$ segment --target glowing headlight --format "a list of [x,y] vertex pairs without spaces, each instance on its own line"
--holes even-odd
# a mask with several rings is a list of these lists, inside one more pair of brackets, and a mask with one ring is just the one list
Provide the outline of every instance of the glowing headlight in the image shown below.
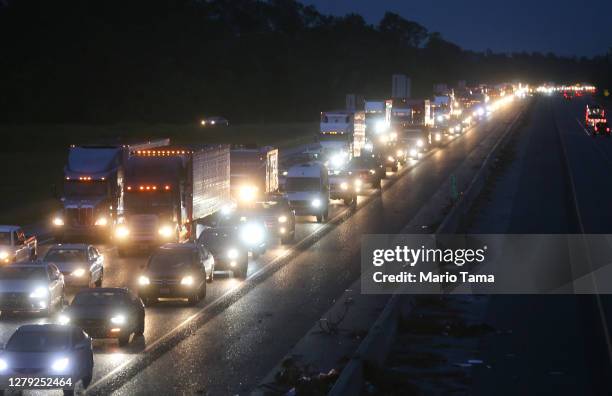
[[288,172],[287,171],[283,171],[282,174],[283,176],[287,176]]
[[51,366],[52,370],[57,372],[61,372],[65,371],[68,367],[69,363],[69,359],[65,357],[61,358],[54,361]]
[[59,324],[64,325],[68,324],[70,321],[70,317],[66,315],[62,314],[60,316],[59,314],[58,320]]
[[373,144],[369,142],[364,145],[364,149],[367,151],[372,151],[373,149]]
[[37,287],[29,296],[30,298],[37,299],[46,298],[48,294],[48,289],[44,287]]
[[287,222],[287,216],[281,215],[283,216],[279,216],[278,221],[279,223],[283,223]]
[[104,217],[100,217],[95,221],[95,225],[98,226],[106,226],[108,223],[107,219]]
[[165,226],[160,227],[158,231],[159,235],[165,238],[168,238],[172,236],[173,234],[173,229],[172,227],[168,225],[163,225]]
[[5,260],[9,257],[9,253],[6,251],[0,251],[0,260]]
[[332,156],[331,160],[332,166],[336,168],[341,167],[344,163],[344,156],[341,154],[337,154],[333,156]]
[[253,246],[261,243],[264,239],[264,231],[262,227],[257,224],[251,223],[247,223],[242,227],[241,237],[242,241],[248,245]]
[[82,268],[79,268],[75,270],[70,274],[75,277],[80,277],[84,276],[86,271]]
[[8,367],[8,365],[6,361],[2,359],[0,359],[0,372],[1,372],[7,369]]
[[375,169],[371,169],[370,168],[369,173],[373,175],[376,174],[376,170]]
[[115,236],[119,238],[126,238],[129,234],[129,230],[126,226],[122,225],[119,225],[115,231]]
[[190,276],[186,276],[181,279],[181,285],[185,285],[189,286],[193,285],[194,281],[193,277],[189,275]]
[[311,205],[316,208],[320,207],[321,205],[321,200],[319,199],[314,199],[313,201],[312,199]]
[[455,128],[456,133],[457,132],[460,132],[461,128],[458,124]]
[[239,254],[238,250],[234,248],[230,248],[227,253],[227,257],[231,260],[234,260],[238,258]]
[[361,187],[363,183],[361,179],[356,179],[354,183],[356,187],[360,188]]
[[397,157],[401,157],[403,155],[403,151],[401,150],[397,150],[396,155]]
[[410,156],[412,157],[416,157],[418,153],[416,149],[411,149],[410,152]]
[[138,281],[139,285],[149,285],[150,283],[150,279],[146,276],[143,275],[139,277]]
[[376,122],[376,126],[375,126],[377,134],[383,132],[388,129],[388,126],[386,122],[381,120],[381,121]]
[[343,190],[347,190],[348,188],[348,183],[344,182],[343,181],[340,185],[341,189]]
[[395,158],[392,156],[388,156],[387,160],[390,162],[395,162]]
[[242,201],[248,202],[253,201],[256,197],[258,189],[254,186],[241,186],[239,190],[239,199]]
[[424,141],[421,139],[420,138],[417,142],[417,146],[419,147],[423,147],[424,145]]
[[436,141],[440,141],[441,139],[441,135],[440,133],[436,133],[435,137]]
[[442,115],[438,115],[437,117],[437,121],[440,122],[442,122],[444,118]]
[[450,127],[448,131],[452,133],[453,131],[454,133],[454,128],[452,127]]
[[111,323],[119,325],[122,325],[126,323],[126,319],[125,315],[120,314],[110,318]]
[[64,221],[63,219],[59,217],[55,217],[53,220],[53,225],[56,226],[62,226],[64,225]]
[[392,140],[396,140],[398,136],[397,132],[391,132],[390,137]]

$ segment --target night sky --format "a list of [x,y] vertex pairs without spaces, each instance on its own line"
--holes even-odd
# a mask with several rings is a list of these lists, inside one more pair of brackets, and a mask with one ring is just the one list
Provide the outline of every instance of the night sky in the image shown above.
[[551,51],[560,55],[568,55],[589,56],[606,53],[612,46],[612,0],[476,0],[301,0],[302,3],[315,5],[319,11],[325,14],[342,15],[353,12],[360,14],[370,23],[377,24],[386,11],[393,11],[407,19],[415,21],[427,28],[430,32],[437,31],[446,39],[459,45],[463,48],[482,51],[488,49],[498,52],[536,51],[543,52]]

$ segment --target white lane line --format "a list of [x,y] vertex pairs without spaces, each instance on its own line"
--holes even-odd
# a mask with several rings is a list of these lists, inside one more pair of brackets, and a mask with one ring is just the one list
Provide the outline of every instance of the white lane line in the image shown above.
[[587,136],[591,136],[591,134],[582,124],[579,120],[578,118],[575,118],[576,121],[580,127],[587,135]]

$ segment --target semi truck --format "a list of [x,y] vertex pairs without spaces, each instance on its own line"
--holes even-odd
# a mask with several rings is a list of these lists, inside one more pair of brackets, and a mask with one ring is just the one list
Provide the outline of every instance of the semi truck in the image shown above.
[[401,153],[407,157],[416,158],[430,147],[431,143],[430,128],[433,124],[433,120],[430,101],[427,99],[398,99],[393,101],[392,116],[391,126],[397,131],[398,137],[398,148],[397,153]]
[[124,209],[114,233],[114,239],[120,255],[124,255],[130,251],[153,247],[168,242],[180,242],[197,238],[197,221],[214,214],[230,202],[230,145],[209,145],[205,146],[138,150],[132,151],[127,163],[125,175],[125,186]]
[[268,194],[279,190],[279,154],[278,149],[270,146],[259,147],[236,145],[231,147],[230,156],[230,182],[231,196],[233,200],[239,203],[249,203]]
[[318,138],[321,148],[321,157],[330,171],[341,171],[351,158],[360,156],[362,151],[365,146],[365,111],[359,111],[341,110],[339,111],[330,111],[321,113],[320,131]]
[[74,145],[70,147],[67,162],[64,169],[63,191],[60,198],[62,209],[52,220],[54,235],[58,242],[68,239],[77,238],[93,238],[107,240],[113,227],[118,219],[118,215],[123,209],[125,167],[131,150],[142,150],[165,146],[169,145],[169,139],[126,144]]

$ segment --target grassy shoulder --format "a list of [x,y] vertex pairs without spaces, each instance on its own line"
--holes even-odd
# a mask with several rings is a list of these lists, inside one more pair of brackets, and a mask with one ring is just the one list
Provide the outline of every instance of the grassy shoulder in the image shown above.
[[92,143],[117,139],[145,139],[169,137],[174,144],[251,143],[261,145],[274,145],[282,148],[311,142],[319,128],[317,123],[289,123],[285,124],[252,124],[232,125],[228,127],[203,128],[198,125],[173,125],[167,124],[141,125],[92,126],[70,125],[54,125],[0,126],[0,135],[12,137],[4,147],[9,147],[13,150],[0,153],[0,164],[4,181],[0,185],[0,193],[3,198],[0,207],[0,224],[29,224],[49,220],[59,207],[58,202],[53,197],[53,186],[61,183],[69,145],[73,144]]

